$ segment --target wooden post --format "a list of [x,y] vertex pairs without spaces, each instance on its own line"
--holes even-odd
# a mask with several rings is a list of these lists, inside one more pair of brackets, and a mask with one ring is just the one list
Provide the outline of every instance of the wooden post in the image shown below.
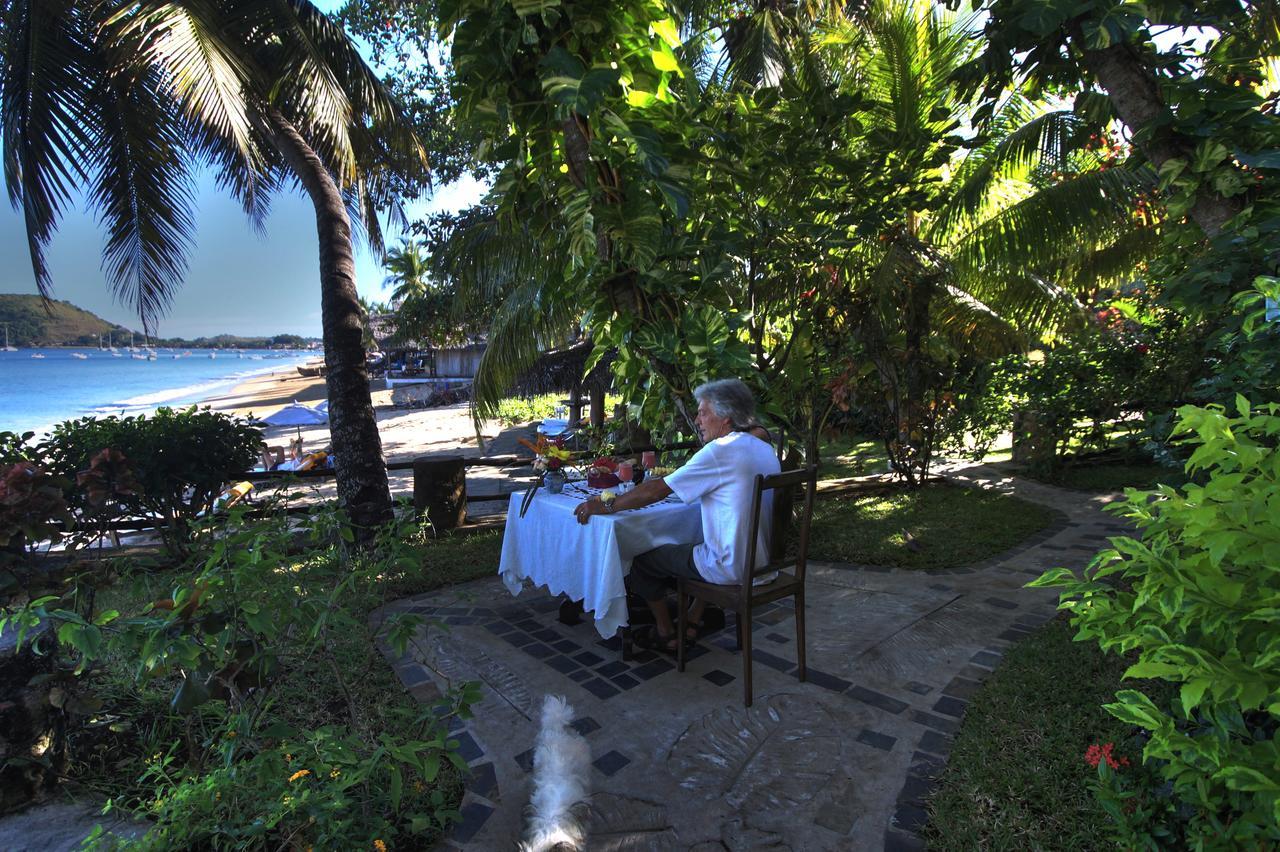
[[592,389],[590,396],[590,425],[594,428],[598,429],[604,426],[605,408],[604,402],[605,394],[602,388],[597,388]]
[[435,456],[416,458],[413,463],[414,512],[420,517],[425,516],[437,533],[456,528],[465,522],[467,506],[464,459],[460,456]]
[[571,428],[577,426],[581,419],[582,411],[582,399],[580,387],[575,385],[570,391],[569,402],[569,424]]

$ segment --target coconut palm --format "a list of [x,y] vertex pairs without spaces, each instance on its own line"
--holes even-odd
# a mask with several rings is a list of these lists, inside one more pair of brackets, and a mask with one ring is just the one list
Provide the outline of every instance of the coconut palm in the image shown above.
[[110,287],[150,326],[163,313],[184,277],[193,235],[194,172],[209,167],[257,226],[263,222],[272,194],[290,181],[301,185],[313,202],[319,237],[321,298],[331,422],[340,500],[360,529],[368,529],[391,516],[390,496],[365,371],[352,245],[353,226],[363,226],[372,246],[380,250],[377,209],[394,208],[391,176],[425,169],[425,154],[386,93],[344,32],[306,0],[0,0],[0,91],[5,179],[11,202],[23,210],[32,265],[42,294],[53,291],[43,253],[75,191],[83,188],[108,230],[103,266]]

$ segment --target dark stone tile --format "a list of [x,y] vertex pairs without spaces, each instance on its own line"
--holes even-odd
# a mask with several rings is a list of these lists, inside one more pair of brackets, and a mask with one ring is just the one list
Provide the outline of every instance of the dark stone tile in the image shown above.
[[491,618],[496,615],[495,611],[491,608],[487,607],[473,607],[470,614],[478,617]]
[[530,634],[536,638],[549,643],[554,642],[562,638],[560,634],[555,631],[548,628],[540,628],[530,631]]
[[484,756],[484,750],[479,746],[468,732],[463,731],[451,737],[458,742],[457,752],[465,761],[470,762]]
[[885,833],[883,841],[883,852],[925,852],[926,848],[924,843],[919,837],[899,831],[890,830]]
[[908,804],[899,804],[895,811],[893,818],[893,824],[898,828],[916,835],[927,823],[927,814],[922,808]]
[[648,680],[673,669],[675,667],[666,660],[660,658],[656,658],[631,670],[629,674],[634,677],[637,677],[643,680]]
[[706,673],[703,677],[718,686],[723,686],[735,680],[735,676],[717,669]]
[[532,640],[524,634],[519,632],[511,632],[498,637],[503,641],[518,648],[523,645],[536,640]]
[[483,826],[495,809],[490,806],[474,801],[465,805],[461,809],[461,821],[453,828],[452,837],[455,841],[464,844],[470,841]]
[[597,721],[590,717],[582,717],[575,720],[571,723],[571,727],[580,734],[586,736],[602,727]]
[[806,673],[807,681],[817,686],[836,692],[843,692],[851,686],[851,682],[845,680],[839,677],[824,672],[809,668]]
[[615,750],[613,750],[603,755],[592,763],[594,766],[607,776],[611,777],[631,762],[630,758]]
[[649,650],[641,649],[636,651],[632,654],[631,661],[633,665],[645,664],[660,657],[654,652]]
[[464,616],[452,616],[447,619],[448,623],[452,625],[468,625],[473,624],[481,620],[480,617],[468,615]]
[[500,635],[505,635],[517,630],[513,625],[506,621],[492,621],[483,625],[491,632]]
[[526,773],[531,773],[533,769],[533,761],[534,749],[531,748],[514,756],[514,759],[518,766]]
[[582,665],[587,666],[593,666],[603,661],[603,658],[596,654],[589,651],[584,651],[581,653],[574,655],[573,659]]
[[615,676],[610,679],[612,683],[624,690],[628,690],[639,685],[642,681],[624,673]]
[[398,670],[401,682],[408,688],[413,688],[429,681],[430,677],[424,666],[416,665],[402,667]]
[[899,714],[909,706],[904,702],[855,684],[845,693],[850,697],[894,714]]
[[560,605],[560,598],[550,597],[534,600],[529,603],[528,607],[538,613],[545,613],[558,610]]
[[911,681],[905,684],[906,689],[916,694],[924,696],[930,693],[933,689],[933,688],[925,684],[913,681]]
[[562,653],[571,654],[581,650],[581,646],[577,643],[571,640],[565,639],[561,639],[552,643],[551,646]]
[[943,690],[943,694],[945,695],[967,700],[971,699],[981,687],[981,683],[975,680],[957,676],[951,680]]
[[1001,655],[986,651],[981,651],[972,656],[971,661],[979,665],[994,669],[999,663],[1001,659]]
[[857,741],[881,750],[887,751],[891,750],[896,742],[896,738],[867,729],[863,729],[857,737]]
[[945,766],[945,759],[933,756],[921,751],[917,751],[913,753],[909,769],[909,774],[926,778],[934,778],[939,777]]
[[907,803],[922,807],[936,785],[930,779],[909,774],[897,798],[898,804]]
[[568,657],[558,655],[543,661],[548,665],[557,671],[566,674],[571,672],[580,668],[575,661]]
[[911,714],[912,720],[927,727],[949,734],[953,734],[959,729],[959,722],[954,719],[946,718],[918,710],[913,710]]
[[768,633],[764,638],[777,644],[783,644],[791,641],[790,637],[777,633]]
[[629,667],[627,664],[619,661],[613,661],[600,666],[596,669],[597,673],[606,677],[610,677],[628,671]]
[[992,606],[1003,609],[1018,609],[1018,603],[994,597],[989,597],[984,600],[984,602]]
[[958,718],[962,717],[966,708],[966,702],[956,698],[948,696],[945,696],[935,703],[933,709],[939,713]]
[[[695,660],[704,655],[710,652],[710,649],[704,645],[696,645],[687,649],[685,655],[686,661],[690,661]],[[756,652],[753,651],[753,657]]]
[[603,700],[610,698],[619,693],[618,689],[606,681],[599,678],[593,678],[582,683],[582,687],[596,697]]
[[998,638],[1011,642],[1018,642],[1030,635],[1030,631],[1011,628],[999,634]]
[[522,650],[526,653],[538,659],[545,659],[553,656],[557,653],[551,647],[535,642],[528,645],[523,646]]
[[575,682],[581,683],[594,677],[594,675],[591,671],[584,669],[579,669],[568,673],[569,678]]
[[466,783],[466,789],[481,797],[492,799],[492,793],[496,790],[497,782],[494,764],[490,761],[476,765],[471,767],[471,774]]
[[[753,649],[752,654],[753,662],[757,662],[783,672],[790,672],[795,666],[795,664],[787,660],[764,651]],[[686,655],[690,660],[694,657]]]
[[471,613],[471,607],[467,606],[448,606],[439,609],[436,611],[438,615],[467,615]]
[[951,743],[951,738],[941,733],[929,729],[922,737],[919,744],[919,748],[923,751],[944,757],[949,754]]

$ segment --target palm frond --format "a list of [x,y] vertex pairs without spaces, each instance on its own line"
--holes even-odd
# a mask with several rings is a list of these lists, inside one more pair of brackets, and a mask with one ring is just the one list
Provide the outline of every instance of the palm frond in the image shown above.
[[1049,112],[1021,122],[1006,133],[999,125],[1011,118],[1022,118],[1029,105],[1020,99],[1011,103],[1011,109],[994,119],[993,142],[969,153],[955,176],[958,186],[948,194],[947,202],[930,225],[929,232],[934,240],[943,240],[965,221],[982,218],[999,184],[1006,180],[1024,181],[1037,169],[1063,170],[1066,166],[1068,153],[1078,144],[1080,131],[1085,124],[1070,111],[1061,110]]
[[23,213],[31,263],[39,292],[48,298],[53,288],[43,254],[76,185],[88,179],[82,165],[92,145],[92,130],[84,120],[89,111],[89,85],[100,65],[93,48],[92,23],[87,20],[82,4],[67,0],[33,0],[29,2],[8,2],[0,5],[4,43],[0,51],[0,143],[4,151],[4,176],[9,199]]
[[92,160],[96,173],[88,200],[99,212],[108,232],[103,264],[107,280],[117,298],[132,309],[152,331],[184,279],[195,228],[190,212],[194,203],[194,186],[178,104],[161,91],[162,81],[157,73],[131,80],[115,74],[101,78],[94,90],[94,126],[97,130]]

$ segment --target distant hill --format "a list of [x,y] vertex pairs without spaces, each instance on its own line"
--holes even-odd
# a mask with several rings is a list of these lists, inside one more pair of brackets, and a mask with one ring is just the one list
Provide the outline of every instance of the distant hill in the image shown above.
[[[66,301],[50,301],[48,311],[38,295],[0,294],[0,346],[4,339],[3,325],[7,324],[10,345],[21,347],[48,346],[97,346],[101,340],[104,345],[109,331],[113,344],[128,346],[130,339],[131,329],[111,323]],[[212,337],[200,337],[195,339],[150,337],[151,345],[191,348],[304,348],[319,340],[291,334],[282,334],[266,337],[246,337],[223,334]],[[142,332],[136,332],[136,345],[143,345],[144,339]]]
[[[98,343],[100,334],[104,342],[109,331],[115,342],[127,342],[131,330],[107,321],[66,301],[50,301],[48,311],[38,295],[0,294],[0,324],[8,324],[9,344],[20,347],[78,345],[92,346]],[[0,326],[0,344],[5,331]]]

